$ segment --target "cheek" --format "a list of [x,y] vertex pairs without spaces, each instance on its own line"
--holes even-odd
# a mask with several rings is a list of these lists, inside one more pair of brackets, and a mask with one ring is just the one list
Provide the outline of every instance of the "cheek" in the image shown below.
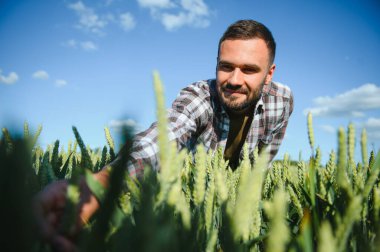
[[223,83],[227,81],[229,77],[229,74],[222,71],[217,71],[216,75],[217,81],[217,83]]
[[265,76],[261,75],[253,75],[255,76],[250,76],[250,77],[246,79],[246,83],[248,83],[248,85],[251,90],[255,90],[261,86],[265,81]]

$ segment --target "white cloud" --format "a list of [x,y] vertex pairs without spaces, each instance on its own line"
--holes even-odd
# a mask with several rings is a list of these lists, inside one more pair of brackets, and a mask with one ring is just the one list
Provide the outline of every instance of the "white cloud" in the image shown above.
[[[120,14],[116,14],[115,11],[106,11],[99,9],[96,11],[92,8],[86,5],[81,1],[77,2],[68,5],[68,8],[72,10],[76,13],[79,18],[78,22],[76,27],[88,32],[102,36],[106,34],[105,30],[108,25],[113,24],[120,25],[123,30],[128,31],[132,30],[136,26],[136,22],[132,14],[128,12],[125,12]],[[75,48],[80,46],[85,50],[88,48],[91,50],[95,49],[94,47],[82,47],[84,46],[74,40],[70,40],[64,44],[66,46]],[[109,0],[104,2],[105,7],[110,5],[114,2]],[[148,0],[146,3],[141,3],[145,6],[153,6]]]
[[170,8],[174,6],[174,4],[170,1],[172,0],[137,0],[138,3],[141,7],[146,8],[155,9]]
[[77,48],[77,44],[76,40],[72,39],[71,39],[67,41],[62,43],[63,46],[73,48]]
[[132,14],[128,12],[127,12],[120,15],[120,24],[122,28],[126,31],[129,31],[135,28],[136,24],[135,20]]
[[94,42],[90,41],[84,41],[80,43],[82,49],[84,49],[86,51],[93,51],[98,50],[98,48]]
[[121,132],[124,126],[125,127],[132,128],[136,131],[134,132],[140,131],[142,127],[136,121],[132,119],[127,119],[125,120],[111,120],[109,123],[109,127],[117,132]]
[[46,71],[42,70],[40,70],[35,72],[34,72],[32,76],[35,79],[45,80],[49,79],[49,75]]
[[105,5],[108,6],[112,4],[114,0],[105,0]]
[[80,48],[86,51],[94,51],[98,50],[98,46],[92,41],[77,41],[73,39],[71,39],[67,41],[62,43],[63,46],[76,49],[79,48]]
[[332,134],[337,132],[336,128],[330,125],[319,125],[319,129],[320,128],[324,131],[328,133],[331,133]]
[[171,31],[179,28],[186,24],[187,17],[185,13],[182,12],[177,14],[176,15],[167,13],[163,13],[161,20],[162,23],[167,30]]
[[367,121],[363,123],[363,127],[366,129],[368,138],[369,140],[373,139],[374,140],[380,140],[380,118],[376,118],[370,117]]
[[364,85],[335,96],[335,97],[326,96],[322,97],[316,97],[313,101],[316,106],[312,108],[308,108],[304,110],[304,114],[307,114],[309,111],[312,112],[313,116],[330,117],[364,117],[366,111],[380,108],[380,88],[374,84],[364,84]]
[[203,28],[208,27],[210,23],[209,18],[210,14],[208,6],[204,2],[203,0],[181,0],[178,5],[173,2],[168,0],[137,0],[141,7],[150,9],[152,17],[160,21],[168,31],[172,31],[180,28],[184,26],[199,28]]
[[17,73],[13,72],[11,72],[6,76],[2,75],[2,71],[0,68],[0,83],[5,83],[3,84],[11,85],[18,81],[19,77],[18,77]]
[[55,82],[55,86],[58,87],[62,87],[67,85],[67,81],[62,79],[57,79]]
[[204,0],[182,0],[181,3],[182,7],[186,10],[190,12],[194,15],[200,15],[198,16],[208,15],[209,13],[207,5],[202,1]]
[[378,128],[380,131],[380,118],[374,118],[372,117],[368,119],[366,123],[365,121],[364,127],[367,128]]
[[78,28],[100,35],[104,35],[104,31],[103,30],[106,26],[108,24],[107,17],[100,17],[92,8],[85,6],[85,5],[82,1],[78,1],[78,2],[71,4],[68,5],[69,8],[75,11],[79,18],[79,22],[77,26]]

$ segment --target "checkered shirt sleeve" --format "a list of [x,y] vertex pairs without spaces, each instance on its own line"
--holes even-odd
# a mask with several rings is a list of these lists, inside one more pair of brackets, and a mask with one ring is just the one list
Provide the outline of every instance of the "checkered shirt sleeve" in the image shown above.
[[[191,149],[194,144],[194,137],[203,126],[209,122],[210,113],[212,113],[212,109],[210,104],[209,89],[207,82],[197,82],[183,89],[173,103],[171,108],[167,110],[168,120],[168,124],[169,140],[177,142],[178,149],[186,148]],[[155,121],[147,130],[140,133],[135,136],[129,163],[127,165],[129,173],[132,176],[142,177],[143,173],[144,165],[148,165],[157,170],[160,166],[159,162],[158,153],[159,151],[157,141],[158,134],[157,129],[157,124]]]
[[279,83],[272,83],[270,88],[269,95],[265,96],[264,97],[266,113],[266,121],[272,121],[268,118],[274,117],[275,125],[268,125],[271,123],[267,123],[267,127],[272,129],[270,136],[271,139],[266,147],[266,149],[270,155],[271,162],[276,155],[284,138],[289,119],[293,111],[294,103],[293,99],[293,95],[290,89],[286,86]]

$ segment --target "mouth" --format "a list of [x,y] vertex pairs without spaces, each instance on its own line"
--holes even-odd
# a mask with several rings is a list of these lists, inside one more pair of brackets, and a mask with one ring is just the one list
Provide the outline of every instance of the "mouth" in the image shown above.
[[225,93],[227,95],[245,95],[248,93],[244,90],[240,89],[238,89],[222,88],[223,93]]

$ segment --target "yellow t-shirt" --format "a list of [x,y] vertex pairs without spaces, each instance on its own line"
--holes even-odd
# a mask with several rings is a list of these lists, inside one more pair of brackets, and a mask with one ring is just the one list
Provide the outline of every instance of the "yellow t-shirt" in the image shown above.
[[238,166],[239,160],[239,155],[249,130],[253,117],[253,112],[248,115],[244,115],[238,116],[234,115],[230,115],[230,124],[228,136],[224,154],[224,158],[229,161],[230,166],[233,170]]

